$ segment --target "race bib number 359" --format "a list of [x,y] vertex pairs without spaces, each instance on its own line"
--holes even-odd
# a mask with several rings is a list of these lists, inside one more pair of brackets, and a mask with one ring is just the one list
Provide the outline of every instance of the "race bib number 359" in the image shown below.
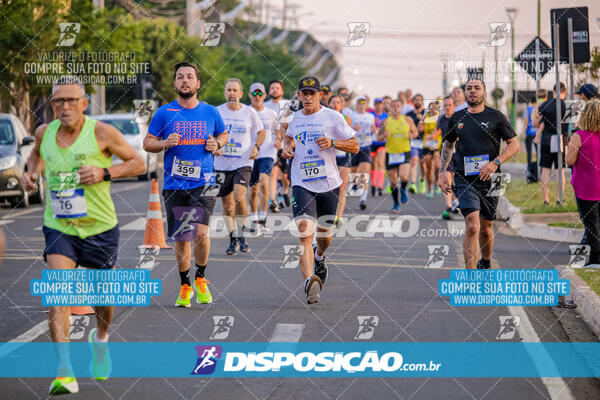
[[489,154],[473,156],[468,156],[464,157],[464,162],[465,174],[466,176],[473,175],[479,175],[481,167],[489,162]]
[[325,166],[325,161],[321,159],[313,161],[300,163],[300,167],[301,175],[303,181],[311,181],[319,179],[323,179],[327,177]]
[[84,189],[69,189],[71,190],[55,191],[51,191],[51,206],[54,218],[78,218],[87,216],[87,209],[84,194]]
[[174,157],[171,175],[183,179],[199,181],[201,172],[201,162],[198,160],[181,160]]

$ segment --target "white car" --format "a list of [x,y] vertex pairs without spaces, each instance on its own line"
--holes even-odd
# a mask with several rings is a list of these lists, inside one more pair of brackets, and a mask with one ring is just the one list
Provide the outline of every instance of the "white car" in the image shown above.
[[[156,177],[158,160],[158,153],[147,153],[143,148],[143,140],[147,133],[148,128],[148,124],[139,120],[134,113],[125,113],[121,114],[111,114],[93,115],[89,117],[112,125],[121,132],[126,140],[138,153],[146,161],[147,169],[145,174],[138,176],[138,180],[146,180]],[[113,166],[122,162],[118,157],[113,156]]]

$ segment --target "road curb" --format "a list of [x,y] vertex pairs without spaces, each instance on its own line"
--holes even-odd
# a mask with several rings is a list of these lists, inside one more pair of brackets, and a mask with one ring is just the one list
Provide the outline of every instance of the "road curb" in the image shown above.
[[575,270],[566,266],[557,266],[558,271],[561,278],[569,280],[570,286],[570,296],[577,306],[577,309],[582,316],[584,320],[595,334],[600,338],[600,296],[593,291],[576,273]]
[[558,227],[552,227],[547,225],[536,223],[529,223],[525,222],[519,208],[511,204],[507,198],[501,195],[498,202],[497,213],[498,217],[506,221],[509,226],[519,235],[526,238],[573,243],[580,243],[583,234],[583,230]]

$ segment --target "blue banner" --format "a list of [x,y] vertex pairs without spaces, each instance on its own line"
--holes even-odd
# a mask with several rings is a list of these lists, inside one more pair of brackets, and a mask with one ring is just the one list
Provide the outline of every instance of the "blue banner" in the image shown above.
[[440,279],[438,286],[439,296],[450,296],[450,305],[455,306],[557,306],[559,296],[567,296],[570,291],[569,280],[559,278],[558,270],[515,269],[481,270],[454,269],[450,271],[450,279]]
[[[337,342],[273,343],[216,342],[211,343],[108,343],[108,349],[112,360],[111,377],[349,377],[600,377],[600,343],[435,343],[341,343]],[[12,343],[0,344],[0,377],[55,377],[57,372],[57,352],[68,346],[75,376],[80,377],[93,376],[89,370],[92,348],[88,343],[57,344],[53,343]]]
[[150,304],[152,296],[160,295],[162,290],[161,279],[150,279],[150,270],[131,269],[43,269],[41,279],[32,279],[30,283],[30,291],[32,296],[41,296],[43,306],[82,306],[86,305],[95,306],[146,306]]

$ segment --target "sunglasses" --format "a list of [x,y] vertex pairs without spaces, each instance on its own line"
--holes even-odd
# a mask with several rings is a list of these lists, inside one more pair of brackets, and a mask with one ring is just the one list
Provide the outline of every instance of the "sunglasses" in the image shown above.
[[261,92],[263,91],[258,90],[251,92],[251,95],[254,96],[261,96],[265,93]]

